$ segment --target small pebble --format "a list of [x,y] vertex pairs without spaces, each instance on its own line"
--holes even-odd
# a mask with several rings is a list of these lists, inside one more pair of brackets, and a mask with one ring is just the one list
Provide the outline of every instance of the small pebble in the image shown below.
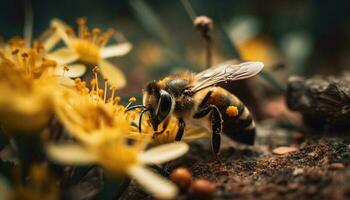
[[170,179],[182,189],[188,189],[191,184],[192,180],[192,176],[188,169],[184,168],[177,168],[171,173],[170,178]]
[[314,195],[318,192],[318,190],[316,186],[310,186],[306,191],[307,195],[313,196]]
[[344,169],[343,168],[345,167],[344,164],[340,163],[332,163],[330,164],[329,164],[328,168],[332,170]]
[[213,195],[215,191],[215,185],[211,182],[207,180],[203,179],[198,179],[194,181],[193,181],[191,185],[191,191],[193,195],[200,199],[202,199],[209,200],[213,198]]
[[287,187],[289,188],[287,189],[294,191],[298,189],[299,188],[299,184],[295,183],[289,183]]
[[297,142],[300,143],[304,141],[304,135],[298,132],[296,132],[292,135],[292,139]]
[[300,175],[304,173],[304,170],[301,168],[296,168],[295,170],[294,168],[293,175],[295,176]]
[[298,151],[298,148],[294,147],[290,147],[284,146],[283,147],[279,147],[272,150],[274,151],[272,151],[274,154],[281,155],[293,152]]

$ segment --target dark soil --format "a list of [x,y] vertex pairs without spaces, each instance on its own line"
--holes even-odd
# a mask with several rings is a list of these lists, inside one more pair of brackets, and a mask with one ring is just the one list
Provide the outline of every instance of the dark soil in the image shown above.
[[[165,167],[170,171],[179,166],[188,168],[195,178],[204,178],[213,182],[216,186],[216,191],[214,195],[214,199],[329,199],[350,199],[350,138],[342,136],[330,138],[319,134],[301,136],[299,132],[285,128],[273,121],[268,121],[258,126],[258,135],[256,145],[251,147],[235,144],[224,138],[220,156],[220,162],[214,159],[209,148],[209,144],[205,141],[196,142],[191,144],[191,151],[186,155]],[[121,199],[153,199],[140,190],[138,186],[133,183]],[[272,151],[276,146],[293,146],[300,149],[296,152],[280,155],[273,154]],[[195,199],[188,192],[184,191],[178,199]]]

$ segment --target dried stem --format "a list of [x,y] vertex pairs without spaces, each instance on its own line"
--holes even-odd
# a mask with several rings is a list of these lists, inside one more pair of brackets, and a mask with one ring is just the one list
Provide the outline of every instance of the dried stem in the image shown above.
[[206,36],[203,35],[204,38],[206,42],[206,67],[208,68],[212,66],[212,39],[210,35],[211,34],[207,34]]
[[193,22],[195,28],[200,31],[202,36],[205,40],[206,46],[206,66],[208,69],[211,65],[212,67],[212,40],[211,33],[210,33],[213,28],[213,23],[212,19],[206,16],[199,16],[195,18]]
[[181,2],[185,9],[187,13],[193,22],[194,27],[201,32],[202,37],[205,39],[206,53],[205,57],[206,63],[206,67],[208,68],[213,65],[212,64],[212,38],[210,33],[213,28],[213,23],[211,19],[209,17],[205,16],[197,16],[192,6],[189,1],[190,0],[181,0]]

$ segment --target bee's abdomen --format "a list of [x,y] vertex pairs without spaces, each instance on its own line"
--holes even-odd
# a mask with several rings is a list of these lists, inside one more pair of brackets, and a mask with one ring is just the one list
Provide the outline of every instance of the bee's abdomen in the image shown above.
[[217,87],[213,92],[209,100],[208,99],[208,104],[216,105],[219,109],[222,117],[223,123],[223,133],[232,139],[239,142],[252,145],[254,144],[255,137],[256,133],[255,128],[255,124],[251,115],[248,109],[236,96],[224,89]]

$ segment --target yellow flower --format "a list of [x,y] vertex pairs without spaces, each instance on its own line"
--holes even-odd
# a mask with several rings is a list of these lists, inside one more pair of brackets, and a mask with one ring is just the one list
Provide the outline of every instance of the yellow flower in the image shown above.
[[[94,68],[93,72],[95,76],[90,82],[91,88],[87,88],[85,82],[78,79],[76,81],[76,90],[66,88],[55,98],[57,115],[72,136],[77,139],[80,144],[49,144],[47,147],[47,152],[51,159],[57,162],[65,164],[81,164],[96,163],[103,167],[107,173],[114,177],[126,176],[130,176],[143,186],[145,190],[157,197],[166,199],[175,197],[177,193],[177,189],[172,183],[148,170],[144,165],[151,164],[159,164],[176,158],[187,152],[188,146],[184,143],[175,143],[144,151],[149,140],[148,134],[141,135],[137,140],[131,140],[128,136],[131,131],[136,128],[132,125],[137,116],[137,112],[125,112],[126,107],[119,105],[119,98],[115,96],[115,87],[108,88],[107,80],[102,88],[98,83],[98,68]],[[135,98],[130,98],[129,105],[135,101]],[[111,96],[106,98],[109,90]]]
[[[77,36],[74,32],[73,29],[60,20],[56,19],[52,20],[52,25],[55,31],[45,40],[44,45],[47,51],[49,51],[58,43],[57,36],[61,38],[67,47],[61,48],[53,52],[48,54],[49,58],[56,60],[60,65],[64,65],[72,63],[79,60],[83,63],[96,65],[100,66],[103,75],[107,78],[118,88],[124,87],[126,83],[124,75],[116,66],[104,59],[114,57],[126,55],[131,50],[132,46],[129,42],[127,42],[121,34],[117,34],[111,29],[103,33],[98,28],[94,28],[90,33],[86,24],[86,20],[82,18],[77,20],[79,30]],[[73,77],[81,76],[85,71],[85,65],[79,64],[70,64],[70,72],[66,75]],[[115,36],[116,40],[122,43],[106,46],[106,45],[112,36]],[[60,67],[58,73],[62,73],[64,67]]]
[[280,56],[278,52],[274,46],[272,45],[271,41],[268,40],[262,37],[253,37],[255,38],[250,38],[250,39],[240,43],[236,44],[239,51],[242,57],[242,59],[247,60],[259,60],[263,62],[267,66],[272,66],[277,63],[280,59]]
[[51,75],[50,71],[56,66],[56,62],[44,58],[40,47],[26,48],[24,46],[24,41],[19,38],[14,38],[1,48],[0,49],[0,123],[8,130],[12,132],[19,132],[23,133],[30,132],[35,132],[41,130],[48,122],[51,116],[52,110],[52,94],[57,88],[56,79]]
[[[12,187],[5,178],[0,175],[0,199],[3,200],[59,200],[59,190],[57,186],[57,182],[54,178],[52,174],[48,171],[47,167],[37,164],[33,164],[30,168],[28,180],[24,183],[22,183],[16,180],[14,186]],[[18,170],[14,170],[14,172],[18,172]],[[20,176],[17,173],[16,176]]]
[[[175,142],[175,138],[178,130],[178,121],[176,117],[171,117],[168,125],[166,129],[163,133],[159,134],[154,134],[154,132],[149,120],[149,116],[144,116],[141,125],[142,128],[140,133],[138,127],[133,127],[131,132],[129,133],[128,137],[129,137],[136,140],[141,140],[145,138],[146,137],[151,139],[149,145],[154,146],[171,143]],[[199,139],[208,137],[210,136],[209,132],[203,129],[204,128],[196,127],[189,126],[185,128],[185,132],[182,141],[188,143]],[[163,124],[159,124],[158,130],[161,130]],[[134,121],[135,125],[136,124],[140,123],[138,121]]]
[[188,151],[188,145],[185,143],[173,143],[159,146],[143,152],[140,144],[128,145],[125,138],[118,138],[110,139],[106,138],[103,142],[95,145],[83,146],[76,144],[49,144],[47,147],[47,152],[51,159],[59,163],[70,165],[74,164],[77,165],[97,163],[103,167],[107,172],[113,176],[129,176],[133,178],[148,192],[157,198],[166,199],[173,199],[177,194],[177,189],[174,184],[162,177],[147,169],[144,165],[153,164],[160,164],[174,159],[184,154]]

